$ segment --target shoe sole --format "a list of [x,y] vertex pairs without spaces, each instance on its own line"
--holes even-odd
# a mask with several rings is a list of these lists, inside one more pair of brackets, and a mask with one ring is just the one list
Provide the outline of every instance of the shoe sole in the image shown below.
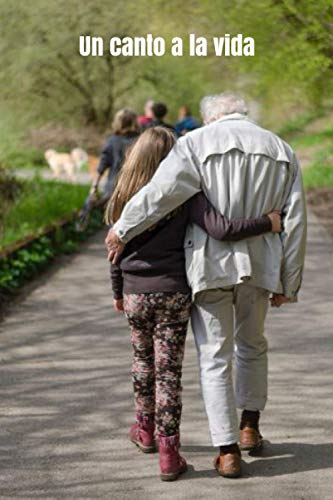
[[263,446],[263,441],[261,440],[257,445],[253,446],[239,444],[239,449],[240,447],[241,451],[259,451]]
[[239,478],[241,475],[241,473],[233,474],[224,474],[219,471],[220,470],[217,470],[218,474],[222,477],[232,479]]
[[165,474],[160,474],[160,479],[163,481],[173,481],[177,479],[180,475],[187,471],[187,465],[175,473]]
[[147,454],[156,452],[157,450],[155,445],[153,446],[145,446],[140,443],[135,441],[136,440],[130,439],[130,441],[138,447],[143,453]]

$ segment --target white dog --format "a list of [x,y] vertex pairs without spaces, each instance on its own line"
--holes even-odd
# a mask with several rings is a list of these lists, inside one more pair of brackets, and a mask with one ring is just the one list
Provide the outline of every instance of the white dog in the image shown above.
[[81,169],[81,168],[84,164],[88,164],[88,154],[83,149],[79,148],[74,148],[71,152],[71,156],[75,164],[77,169]]
[[83,164],[88,162],[88,157],[87,153],[83,150],[79,148],[74,148],[71,153],[59,153],[52,149],[47,150],[45,153],[45,157],[53,173],[54,177],[59,178],[62,172],[67,176],[74,182],[76,178],[77,171],[81,168]]

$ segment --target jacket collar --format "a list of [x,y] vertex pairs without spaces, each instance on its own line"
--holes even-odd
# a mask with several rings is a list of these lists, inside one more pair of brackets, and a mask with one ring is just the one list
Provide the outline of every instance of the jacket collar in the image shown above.
[[245,120],[254,123],[253,120],[249,119],[246,115],[239,113],[233,113],[231,114],[225,115],[216,121],[218,121],[218,122],[222,121],[233,120]]

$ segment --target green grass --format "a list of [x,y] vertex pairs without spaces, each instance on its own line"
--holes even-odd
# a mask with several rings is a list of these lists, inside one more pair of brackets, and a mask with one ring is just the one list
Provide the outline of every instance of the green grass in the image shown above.
[[299,147],[309,147],[324,143],[331,141],[333,142],[333,123],[330,126],[319,132],[313,133],[305,133],[296,137],[290,141],[291,146],[296,149]]
[[13,114],[1,106],[0,109],[0,166],[7,168],[17,168],[47,166],[44,157],[44,153],[42,150],[29,147],[26,145],[24,139],[26,128]]
[[20,147],[13,150],[7,150],[5,154],[3,152],[1,159],[1,163],[4,167],[13,169],[14,168],[27,168],[29,169],[44,168],[48,167],[46,161],[44,157],[44,152],[38,149],[27,148],[23,149],[21,145]]
[[333,129],[326,129],[317,134],[307,135],[299,138],[298,146],[293,145],[297,154],[297,148],[304,148],[316,145],[311,154],[311,164],[303,169],[303,177],[304,185],[306,189],[314,188],[333,187],[333,140],[326,140],[330,137],[333,139]]
[[298,134],[303,132],[306,126],[315,120],[325,115],[324,110],[320,109],[315,112],[307,113],[287,122],[278,130],[277,134],[287,140]]
[[3,248],[23,238],[32,233],[38,233],[51,224],[71,214],[76,210],[81,208],[87,195],[89,188],[85,186],[46,181],[36,177],[32,180],[23,182],[23,189],[6,214],[1,222],[4,229],[4,234],[1,239],[0,248]]
[[333,166],[321,166],[315,164],[303,170],[303,180],[305,188],[306,189],[314,188],[333,187]]
[[[288,123],[280,130],[280,134],[288,139],[295,152],[301,157],[306,157],[308,166],[303,169],[303,180],[305,189],[331,187],[333,187],[333,120],[332,111],[324,113],[320,111],[316,114],[303,115],[293,122]],[[321,120],[321,129],[315,130],[319,123],[315,123],[319,118],[325,118],[324,123]],[[314,129],[312,132],[311,127]]]

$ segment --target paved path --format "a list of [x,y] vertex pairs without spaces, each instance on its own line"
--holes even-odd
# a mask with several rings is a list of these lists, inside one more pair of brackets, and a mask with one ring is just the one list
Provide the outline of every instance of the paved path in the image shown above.
[[161,499],[244,500],[255,499],[326,500],[333,498],[332,374],[333,292],[333,242],[312,216],[309,226],[309,243],[305,281],[300,303],[270,314],[267,331],[270,342],[270,400],[263,418],[262,430],[268,441],[262,456],[252,457],[244,454],[244,478],[230,481],[216,476],[210,464],[215,451],[211,448],[199,387],[195,349],[191,333],[188,340],[184,376],[183,452],[191,465],[190,470],[181,480],[171,484],[159,482],[156,456],[140,454],[128,441],[126,435],[133,416],[130,375],[131,352],[127,329],[123,318],[112,311],[108,275],[101,232],[84,247],[83,251],[42,281],[24,301],[13,309],[2,326],[1,341],[1,445],[0,498],[34,499],[91,499],[140,500]]
[[[51,170],[46,168],[38,168],[34,169],[23,168],[19,169],[13,169],[14,175],[22,179],[29,179],[33,178],[36,174],[40,175],[44,180],[49,180],[69,183],[73,183],[66,175],[62,174],[56,179],[55,179]],[[75,183],[79,184],[88,185],[92,184],[92,176],[89,172],[81,170],[77,173]],[[101,183],[105,182],[104,177]]]

